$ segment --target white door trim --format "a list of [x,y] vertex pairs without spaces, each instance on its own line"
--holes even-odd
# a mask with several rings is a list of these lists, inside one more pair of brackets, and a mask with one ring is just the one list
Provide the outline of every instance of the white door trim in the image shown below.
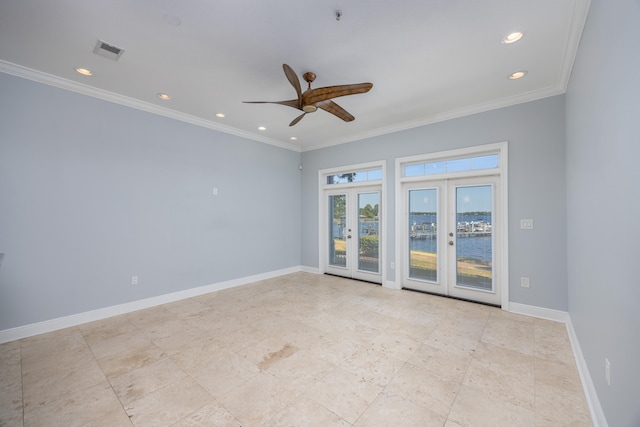
[[[394,257],[396,265],[394,279],[398,287],[402,287],[402,269],[398,261],[402,260],[403,236],[403,209],[402,184],[406,182],[436,180],[488,175],[499,175],[500,179],[499,191],[502,202],[499,208],[503,229],[500,240],[496,242],[502,254],[502,261],[495,271],[501,278],[501,305],[503,310],[508,311],[509,307],[509,284],[508,219],[508,141],[501,142],[440,152],[397,158],[395,160],[395,252]],[[480,156],[485,154],[499,154],[499,168],[493,169],[432,175],[427,175],[415,177],[403,177],[403,165],[418,162],[432,162],[442,160]]]
[[[327,259],[327,251],[326,226],[328,219],[326,190],[330,189],[364,187],[374,186],[378,185],[381,186],[381,194],[379,210],[382,220],[379,225],[380,229],[380,239],[381,243],[380,252],[380,272],[383,286],[389,286],[386,276],[386,258],[387,234],[386,230],[388,222],[387,214],[386,161],[379,161],[356,164],[318,170],[318,269],[320,274],[324,274],[326,269]],[[367,181],[344,184],[336,184],[330,185],[326,184],[326,176],[374,169],[377,168],[382,168],[382,179],[375,181]]]

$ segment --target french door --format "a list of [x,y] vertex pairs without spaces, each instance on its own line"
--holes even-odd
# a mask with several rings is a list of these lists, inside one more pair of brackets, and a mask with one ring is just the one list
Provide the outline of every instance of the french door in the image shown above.
[[403,287],[497,305],[501,304],[500,278],[496,276],[497,266],[501,259],[499,240],[501,231],[501,222],[499,204],[498,177],[485,176],[476,178],[468,178],[416,181],[403,184],[404,224],[402,271]]
[[327,214],[326,232],[327,246],[325,272],[331,274],[378,283],[382,283],[380,255],[381,251],[380,233],[381,201],[381,186],[368,186],[326,190],[325,195]]

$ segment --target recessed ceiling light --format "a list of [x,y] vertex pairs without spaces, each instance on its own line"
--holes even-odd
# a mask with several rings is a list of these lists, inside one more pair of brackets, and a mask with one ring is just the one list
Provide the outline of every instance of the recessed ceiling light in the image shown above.
[[527,71],[523,70],[522,71],[518,71],[511,74],[508,77],[513,80],[522,78],[523,77],[527,74]]
[[78,67],[74,69],[80,74],[87,76],[92,76],[93,74],[91,70],[84,68]]
[[218,113],[214,115],[219,118],[224,118],[225,116],[226,115],[222,113]]
[[293,136],[289,138],[291,139],[289,140],[296,141],[299,139],[297,137]]
[[258,127],[258,129],[262,131],[266,130],[266,127],[262,126]]
[[523,33],[521,32],[512,32],[503,39],[503,43],[508,44],[514,43],[518,41],[523,37]]
[[168,94],[164,93],[158,93],[157,95],[160,99],[165,100],[170,100],[171,98]]

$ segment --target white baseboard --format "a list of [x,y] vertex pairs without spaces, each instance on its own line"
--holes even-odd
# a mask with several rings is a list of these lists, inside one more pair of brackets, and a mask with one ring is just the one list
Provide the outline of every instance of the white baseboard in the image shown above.
[[300,271],[309,273],[314,274],[322,274],[319,268],[306,266],[301,266]]
[[399,290],[403,288],[402,287],[394,281],[386,280],[384,280],[382,286],[386,288]]
[[517,303],[509,302],[509,311],[514,313],[526,315],[565,323],[579,374],[591,416],[594,427],[608,427],[608,425],[601,406],[590,374],[582,353],[578,340],[572,325],[570,316],[568,312],[549,309]]
[[[213,292],[301,271],[313,274],[320,274],[319,269],[306,266],[298,266],[280,270],[249,276],[190,289],[90,311],[0,331],[0,344],[85,323],[177,301]],[[608,427],[607,422],[596,392],[569,315],[567,312],[511,302],[508,307],[511,312],[565,323],[594,426],[595,427]],[[388,288],[399,289],[394,281],[385,281],[383,286]]]
[[534,306],[512,302],[509,302],[508,311],[519,314],[550,320],[566,323],[569,319],[568,312],[557,310]]
[[595,427],[608,427],[608,425],[598,397],[590,374],[580,347],[579,342],[570,318],[569,318],[566,323],[567,330],[573,351],[579,373],[593,422]]
[[292,273],[303,271],[303,266],[293,267],[212,284],[167,294],[85,312],[62,317],[0,331],[0,344],[24,338],[58,330],[139,310],[173,302],[221,290],[243,285]]

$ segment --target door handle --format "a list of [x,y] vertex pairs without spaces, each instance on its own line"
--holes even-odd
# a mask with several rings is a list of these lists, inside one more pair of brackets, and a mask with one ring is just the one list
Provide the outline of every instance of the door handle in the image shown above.
[[353,237],[351,235],[347,235],[347,238],[351,239]]
[[449,245],[452,246],[454,245],[454,242],[453,241],[449,241]]

